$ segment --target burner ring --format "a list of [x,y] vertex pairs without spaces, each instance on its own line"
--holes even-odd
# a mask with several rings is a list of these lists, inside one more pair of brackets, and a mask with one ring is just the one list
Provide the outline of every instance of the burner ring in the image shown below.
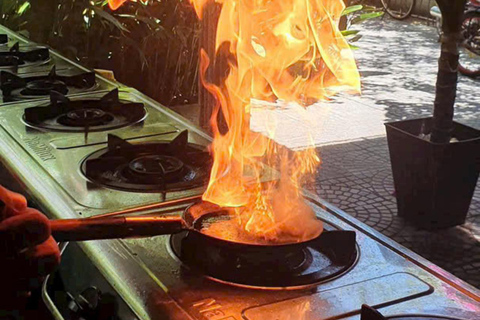
[[84,109],[78,109],[68,112],[66,116],[70,119],[75,121],[78,120],[94,120],[105,116],[106,114],[104,111],[96,108],[88,108]]
[[148,179],[157,178],[167,181],[171,180],[181,172],[184,166],[183,162],[179,159],[175,157],[162,155],[146,155],[133,159],[128,165],[128,170],[134,175],[138,177],[143,177]]
[[68,92],[67,85],[63,82],[59,80],[45,79],[37,80],[28,82],[25,86],[25,90],[22,90],[22,94],[27,95],[32,95],[36,96],[47,95],[52,91],[56,91],[65,94]]
[[113,121],[114,117],[110,114],[100,109],[96,108],[82,108],[70,111],[58,118],[57,122],[63,125],[75,127],[79,127],[96,126],[105,125]]

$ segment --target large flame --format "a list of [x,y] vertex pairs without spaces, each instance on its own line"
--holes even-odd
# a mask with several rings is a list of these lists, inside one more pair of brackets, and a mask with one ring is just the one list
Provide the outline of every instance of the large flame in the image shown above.
[[[340,0],[216,0],[222,7],[218,23],[216,38],[216,57],[213,65],[218,66],[228,62],[229,70],[221,84],[215,85],[202,78],[204,86],[216,97],[218,104],[211,119],[214,140],[212,146],[214,161],[209,185],[202,199],[223,206],[236,208],[239,225],[251,235],[270,240],[286,238],[301,241],[319,234],[322,229],[311,208],[304,203],[300,190],[304,178],[314,173],[320,161],[312,143],[311,147],[300,151],[290,152],[267,137],[273,137],[278,129],[274,120],[267,124],[269,133],[265,135],[253,132],[249,126],[253,99],[272,101],[282,100],[307,106],[313,101],[323,100],[340,91],[360,92],[359,74],[350,48],[338,29],[338,23],[345,4]],[[261,183],[265,164],[277,168],[281,175],[279,183]],[[200,19],[206,6],[212,4],[212,0],[191,0]],[[201,59],[201,75],[205,75],[210,63],[208,55],[202,50]],[[227,130],[224,130],[218,114],[221,109]]]
[[[314,237],[322,231],[321,223],[316,219],[311,208],[304,202],[300,190],[304,178],[313,175],[320,162],[312,140],[309,148],[292,152],[272,141],[277,130],[283,130],[274,118],[269,119],[262,134],[252,131],[250,124],[251,111],[255,108],[254,101],[268,101],[273,102],[281,100],[303,106],[295,110],[305,110],[313,101],[324,100],[340,91],[360,92],[360,79],[353,55],[348,44],[339,31],[338,24],[344,5],[342,0],[190,0],[201,20],[206,6],[218,4],[222,6],[216,33],[216,55],[213,62],[203,50],[201,54],[201,74],[204,87],[215,96],[218,102],[211,118],[211,123],[214,139],[212,146],[214,161],[210,180],[203,199],[221,206],[235,208],[238,226],[251,237],[273,241],[300,241]],[[205,80],[205,75],[208,68],[213,66],[218,70],[221,65],[228,65],[228,72],[217,86]],[[280,173],[280,182],[261,182],[265,166],[276,168]],[[126,0],[109,0],[109,7],[114,10],[121,6]],[[224,121],[219,121],[219,112],[223,117]]]

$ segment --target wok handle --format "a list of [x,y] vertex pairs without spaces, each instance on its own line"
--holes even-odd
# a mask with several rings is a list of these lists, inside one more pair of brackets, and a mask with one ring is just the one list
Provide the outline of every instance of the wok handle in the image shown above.
[[168,216],[166,217],[120,217],[92,219],[63,219],[50,221],[51,232],[54,239],[59,242],[109,239],[124,238],[135,238],[177,233],[185,229],[184,220],[179,216]]

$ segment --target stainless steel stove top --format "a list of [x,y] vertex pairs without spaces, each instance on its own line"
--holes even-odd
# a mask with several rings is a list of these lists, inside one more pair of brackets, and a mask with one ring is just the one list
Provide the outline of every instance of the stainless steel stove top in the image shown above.
[[[75,296],[94,286],[113,296],[118,303],[117,316],[121,319],[158,319],[243,320],[272,319],[280,320],[358,319],[361,304],[366,303],[377,307],[385,316],[390,316],[410,313],[476,320],[480,318],[480,291],[472,287],[392,241],[343,212],[306,192],[310,204],[319,217],[342,229],[355,231],[359,255],[355,264],[344,274],[323,283],[317,283],[294,290],[290,288],[246,288],[213,280],[182,264],[171,249],[171,236],[162,236],[148,239],[95,241],[67,245],[59,271],[68,292]],[[108,143],[108,134],[113,134],[131,143],[161,141],[170,141],[187,129],[189,142],[206,147],[210,140],[207,135],[191,123],[135,90],[127,88],[97,76],[97,81],[103,85],[92,92],[68,96],[70,100],[99,98],[115,87],[121,87],[119,95],[121,100],[143,103],[146,111],[146,119],[134,125],[100,132],[89,132],[87,138],[83,132],[62,132],[33,128],[27,125],[23,117],[26,108],[47,105],[48,99],[0,104],[0,158],[3,164],[44,212],[52,218],[71,218],[88,217],[135,208],[170,200],[183,199],[201,195],[203,188],[169,192],[163,197],[161,193],[127,192],[91,184],[80,169],[83,161],[91,154],[106,147]],[[69,311],[56,306],[55,291],[44,290],[44,297],[57,319],[68,318]],[[155,213],[181,215],[186,204],[171,204]],[[74,68],[81,67],[54,54]],[[273,179],[275,174],[267,173],[265,179]]]
[[[67,195],[71,207],[76,213],[86,216],[138,206],[202,194],[202,187],[184,191],[167,192],[164,198],[161,193],[143,193],[122,191],[104,187],[90,183],[80,169],[85,158],[91,154],[107,147],[108,134],[113,134],[131,143],[166,141],[170,141],[181,132],[191,128],[184,123],[175,121],[169,112],[154,104],[148,99],[134,92],[127,92],[121,91],[119,95],[120,100],[143,103],[146,110],[146,117],[142,122],[129,126],[112,130],[97,132],[89,132],[86,140],[84,133],[59,132],[33,128],[27,125],[23,118],[25,109],[46,104],[46,101],[39,101],[5,105],[0,108],[0,125],[24,151],[22,162],[37,166],[41,174],[55,182],[60,190]],[[197,130],[189,130],[189,142],[199,145],[207,146],[209,139]],[[94,94],[71,96],[72,101],[89,98],[97,99],[103,96],[105,92],[92,93]]]
[[[45,48],[49,49],[49,58],[42,61],[26,63],[24,66],[20,65],[15,73],[19,74],[30,73],[49,72],[53,65],[56,65],[58,71],[74,67],[72,63],[53,50],[45,46],[33,42],[21,35],[17,34],[2,26],[0,26],[0,34],[6,35],[8,39],[7,43],[0,44],[0,52],[10,51],[15,45],[18,45],[20,51],[27,51],[37,48]],[[0,67],[0,70],[8,71],[12,71],[10,67]]]
[[[24,52],[36,49],[48,50],[48,59],[26,63],[17,67],[7,66],[0,66],[0,72],[8,73],[12,77],[18,77],[22,79],[32,79],[42,77],[47,77],[55,68],[55,73],[59,76],[69,76],[85,74],[92,71],[64,57],[54,50],[45,46],[38,44],[32,42],[20,35],[14,33],[0,25],[0,34],[7,35],[9,41],[5,44],[0,46],[0,55],[11,50],[13,46],[18,45],[18,50]],[[100,91],[109,91],[121,85],[98,76],[97,75],[95,84],[87,88],[76,88],[70,87],[69,95],[76,94]],[[13,96],[5,97],[2,94],[2,90],[0,90],[0,104],[11,103],[15,103],[19,101],[34,100],[40,100],[47,99],[49,96],[22,96],[14,93]]]

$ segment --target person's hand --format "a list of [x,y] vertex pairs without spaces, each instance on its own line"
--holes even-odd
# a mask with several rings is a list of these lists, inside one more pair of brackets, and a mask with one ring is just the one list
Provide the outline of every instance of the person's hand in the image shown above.
[[60,261],[60,253],[57,244],[50,234],[49,220],[37,210],[27,207],[27,200],[21,195],[8,190],[0,186],[0,199],[5,205],[0,209],[0,308],[16,308],[21,306],[29,296],[31,290],[39,286],[47,275],[53,271]]

